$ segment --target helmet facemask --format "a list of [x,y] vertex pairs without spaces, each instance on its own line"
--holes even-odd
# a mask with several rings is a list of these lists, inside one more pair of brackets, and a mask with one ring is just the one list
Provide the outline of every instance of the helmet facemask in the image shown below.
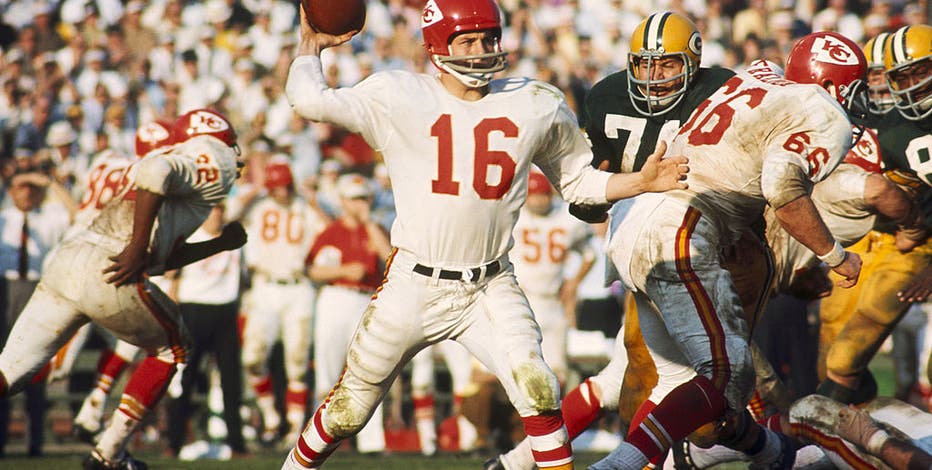
[[866,117],[870,111],[871,107],[871,102],[869,96],[870,87],[863,80],[857,79],[846,85],[841,85],[838,89],[838,95],[837,99],[850,117],[858,119],[862,119]]
[[[906,119],[917,121],[922,120],[932,115],[932,55],[905,64],[893,67],[885,73],[886,80],[893,95],[895,106]],[[916,83],[911,85],[910,76],[917,76],[921,77]]]
[[[677,105],[686,92],[696,70],[694,65],[684,52],[666,54],[662,48],[654,51],[642,50],[637,53],[629,53],[628,68],[628,78],[629,96],[634,107],[643,114],[650,115],[662,115]],[[671,77],[658,80],[651,79],[657,62],[663,59],[676,59],[682,62],[681,72]],[[660,97],[654,95],[657,89],[673,91]],[[640,71],[644,70],[645,79],[639,79]],[[643,68],[641,67],[647,61]]]
[[505,58],[507,54],[502,50],[500,40],[501,33],[493,30],[494,47],[492,52],[478,54],[454,56],[449,54],[450,46],[457,35],[451,36],[450,42],[447,46],[447,55],[431,54],[431,59],[437,67],[448,73],[470,88],[478,88],[486,86],[497,72],[504,70],[508,66]]

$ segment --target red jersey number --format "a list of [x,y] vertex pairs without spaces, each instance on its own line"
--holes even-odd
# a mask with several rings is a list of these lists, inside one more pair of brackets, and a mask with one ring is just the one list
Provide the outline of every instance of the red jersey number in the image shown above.
[[99,210],[115,196],[121,188],[125,168],[108,169],[107,165],[103,164],[93,169],[89,175],[87,190],[82,200],[80,207],[81,210],[92,206],[96,209]]
[[707,109],[714,103],[711,98],[703,102],[693,114],[690,120],[685,124],[678,134],[689,133],[687,138],[689,145],[715,145],[720,142],[725,131],[730,127],[735,114],[738,109],[732,103],[736,104],[740,101],[749,109],[755,109],[762,101],[767,92],[764,88],[748,88],[738,91],[739,86],[745,81],[737,77],[733,77],[723,85],[725,89],[721,96],[726,100],[716,104],[711,110]]
[[[509,191],[515,175],[516,164],[513,158],[505,151],[489,149],[489,135],[493,132],[500,132],[507,138],[518,138],[518,126],[506,117],[482,119],[473,129],[475,147],[473,171],[473,189],[481,199],[499,199]],[[438,194],[458,195],[460,183],[453,180],[453,151],[452,118],[450,114],[442,114],[431,128],[431,136],[436,137],[438,141],[438,178],[432,181],[432,192]],[[498,167],[500,176],[495,184],[489,184],[489,169],[492,165]]]

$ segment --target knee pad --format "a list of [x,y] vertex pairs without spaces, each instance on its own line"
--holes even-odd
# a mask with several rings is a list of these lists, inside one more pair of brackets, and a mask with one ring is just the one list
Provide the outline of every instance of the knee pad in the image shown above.
[[513,374],[517,387],[524,395],[531,410],[539,414],[550,411],[559,410],[558,392],[558,386],[555,375],[547,372],[545,365],[542,360],[537,363],[524,363],[514,369]]

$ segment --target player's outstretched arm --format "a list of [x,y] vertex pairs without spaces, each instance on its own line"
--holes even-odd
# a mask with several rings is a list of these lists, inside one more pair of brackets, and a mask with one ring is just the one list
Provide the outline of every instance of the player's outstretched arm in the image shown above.
[[246,244],[247,235],[242,225],[237,220],[225,225],[220,235],[214,238],[200,242],[192,243],[183,242],[174,248],[166,261],[165,270],[174,270],[209,257],[222,251],[236,250]]
[[646,160],[640,171],[635,173],[614,173],[609,179],[606,191],[606,198],[610,203],[626,198],[633,197],[646,192],[662,192],[674,189],[688,189],[686,178],[688,171],[688,159],[684,156],[676,156],[663,158],[667,148],[666,142],[660,141],[655,150]]
[[857,282],[860,273],[861,261],[859,256],[855,253],[845,251],[828,230],[809,196],[805,194],[775,209],[775,214],[781,225],[790,235],[812,251],[835,272],[844,278],[836,284],[840,287],[847,288],[853,287]]
[[113,263],[104,270],[103,274],[112,273],[105,281],[120,286],[136,282],[148,263],[148,252],[151,233],[159,210],[164,200],[164,196],[141,188],[137,188],[134,212],[133,228],[130,241],[121,253],[109,258]]
[[310,25],[305,13],[304,8],[299,7],[300,17],[300,40],[296,55],[300,56],[305,55],[314,55],[319,56],[321,51],[327,48],[337,46],[350,40],[359,30],[354,30],[338,36],[327,34],[313,29]]

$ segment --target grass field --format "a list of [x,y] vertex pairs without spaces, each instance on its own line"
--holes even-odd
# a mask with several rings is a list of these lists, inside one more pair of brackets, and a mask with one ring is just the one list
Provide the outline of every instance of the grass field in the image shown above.
[[[378,458],[361,456],[350,451],[339,450],[327,463],[326,470],[434,470],[479,470],[487,456],[461,456],[445,454],[429,458],[418,455],[404,454],[394,454]],[[287,452],[261,449],[247,457],[226,461],[201,460],[192,462],[185,462],[165,457],[158,451],[144,451],[136,453],[137,457],[144,461],[154,470],[186,470],[190,469],[205,470],[250,470],[279,469]],[[46,445],[47,455],[40,458],[23,458],[25,450],[19,442],[11,442],[7,458],[0,459],[0,470],[35,470],[79,468],[89,449],[82,444],[72,442],[61,445]],[[892,362],[888,354],[880,354],[871,362],[871,368],[878,380],[880,395],[891,396],[893,391],[893,379]],[[576,469],[584,469],[605,455],[601,453],[576,453]],[[745,465],[732,464],[725,466],[719,466],[716,470],[732,470],[745,469]]]
[[[359,456],[348,452],[334,454],[325,466],[326,470],[365,470],[369,469],[386,470],[481,470],[484,459],[479,457],[461,457],[450,455],[435,456],[430,458],[417,455],[395,455],[379,458]],[[227,461],[207,461],[183,462],[154,455],[140,454],[139,458],[147,463],[152,470],[250,470],[279,469],[285,455],[285,452],[262,452],[248,457]],[[47,456],[40,458],[10,458],[0,460],[0,469],[33,470],[53,470],[80,468],[84,454],[75,454]],[[584,469],[603,456],[599,454],[581,454],[576,456],[578,469]]]

